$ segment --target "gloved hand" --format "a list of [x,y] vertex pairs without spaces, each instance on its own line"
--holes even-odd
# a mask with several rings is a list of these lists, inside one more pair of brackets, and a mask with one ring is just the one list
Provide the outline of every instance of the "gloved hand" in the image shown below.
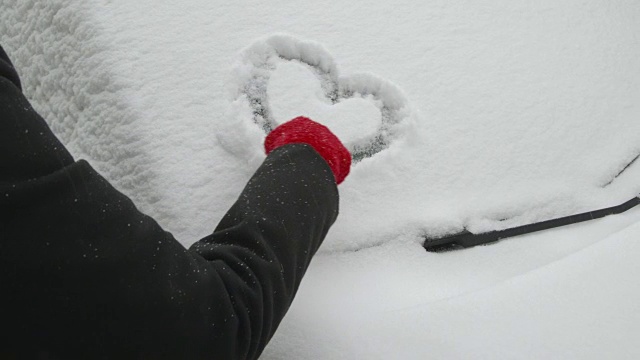
[[305,143],[313,147],[329,165],[334,175],[337,184],[341,184],[349,173],[352,159],[350,153],[336,136],[325,126],[305,117],[298,117],[278,126],[266,137],[264,145],[267,155],[273,150],[286,144]]

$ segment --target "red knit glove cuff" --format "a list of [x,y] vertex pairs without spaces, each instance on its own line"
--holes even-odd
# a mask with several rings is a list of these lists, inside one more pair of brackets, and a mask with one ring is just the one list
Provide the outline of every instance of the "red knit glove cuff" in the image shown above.
[[304,143],[313,147],[324,159],[328,164],[334,174],[337,184],[341,183],[349,173],[352,159],[350,153],[336,136],[325,126],[311,120],[305,117],[298,117],[277,127],[266,137],[264,145],[267,155],[273,150],[284,145],[298,143]]

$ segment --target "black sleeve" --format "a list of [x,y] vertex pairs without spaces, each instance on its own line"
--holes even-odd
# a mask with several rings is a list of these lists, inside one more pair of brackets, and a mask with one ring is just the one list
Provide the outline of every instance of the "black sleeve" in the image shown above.
[[12,63],[1,45],[0,47],[0,77],[4,77],[13,83],[17,88],[21,89],[21,84],[20,79]]
[[251,179],[237,201],[224,217],[214,232],[187,250],[151,218],[139,212],[131,200],[114,188],[85,161],[74,161],[31,107],[15,85],[0,77],[0,225],[0,316],[6,335],[0,338],[0,357],[35,355],[45,358],[255,359],[260,355],[288,308],[312,257],[336,218],[338,211],[338,194],[333,176],[327,164],[312,148],[305,144],[288,145],[273,151]]
[[225,286],[233,309],[231,319],[238,330],[234,347],[233,352],[240,358],[257,358],[273,334],[288,309],[311,259],[338,215],[338,193],[333,174],[324,160],[309,145],[297,144],[284,146],[272,152],[247,185],[238,200],[225,216],[214,233],[210,236],[193,245],[190,250],[198,254],[211,263]]

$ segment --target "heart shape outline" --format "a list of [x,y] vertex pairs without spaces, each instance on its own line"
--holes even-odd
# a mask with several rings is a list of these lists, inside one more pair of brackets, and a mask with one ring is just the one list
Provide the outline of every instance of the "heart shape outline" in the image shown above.
[[288,34],[275,34],[257,40],[241,52],[239,61],[232,70],[232,74],[235,78],[234,87],[230,89],[234,101],[245,96],[252,112],[253,122],[259,126],[266,135],[277,126],[270,107],[267,89],[271,75],[280,61],[298,61],[312,70],[320,82],[325,97],[333,104],[358,96],[373,98],[373,103],[381,113],[381,123],[374,136],[344,144],[352,154],[354,164],[366,158],[371,157],[389,147],[391,143],[411,130],[411,108],[404,93],[394,84],[371,73],[354,73],[344,77],[339,74],[337,65],[330,53],[320,43],[300,40]]

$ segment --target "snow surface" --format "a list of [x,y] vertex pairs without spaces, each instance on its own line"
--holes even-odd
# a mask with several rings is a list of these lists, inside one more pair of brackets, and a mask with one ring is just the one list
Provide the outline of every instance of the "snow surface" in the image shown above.
[[[352,173],[341,186],[341,215],[308,271],[296,300],[264,355],[264,359],[302,359],[639,358],[640,327],[639,248],[640,209],[588,223],[507,240],[494,245],[444,254],[425,253],[420,246],[424,236],[437,236],[466,229],[476,232],[498,229],[618,204],[640,193],[640,161],[615,176],[640,153],[640,3],[631,0],[579,1],[351,1],[320,0],[313,3],[242,1],[227,3],[197,0],[170,3],[147,0],[0,0],[0,40],[22,75],[26,94],[77,158],[84,158],[187,246],[212,230],[264,156],[261,151],[264,129],[298,115],[307,115],[332,127],[353,151],[376,148],[353,167]],[[261,99],[261,109],[250,100]]]

